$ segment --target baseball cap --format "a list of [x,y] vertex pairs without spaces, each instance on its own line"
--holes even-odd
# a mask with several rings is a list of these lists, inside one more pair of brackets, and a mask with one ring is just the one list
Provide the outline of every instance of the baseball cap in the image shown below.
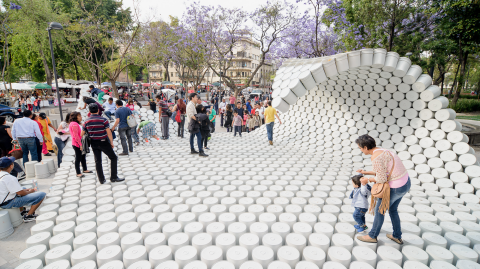
[[13,157],[4,157],[0,158],[0,169],[4,169],[9,167],[15,160],[15,158]]

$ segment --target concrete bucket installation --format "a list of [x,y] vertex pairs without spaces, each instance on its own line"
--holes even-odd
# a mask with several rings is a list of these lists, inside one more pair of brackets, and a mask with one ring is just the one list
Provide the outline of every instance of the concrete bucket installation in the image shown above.
[[[274,124],[274,146],[268,145],[265,126],[240,138],[228,133],[215,133],[210,143],[209,157],[201,159],[190,153],[187,139],[173,138],[164,142],[138,146],[131,155],[119,157],[119,173],[126,178],[126,182],[100,185],[93,173],[78,180],[72,163],[66,162],[56,172],[54,181],[26,243],[28,247],[19,255],[24,263],[18,269],[56,268],[61,269],[129,268],[182,269],[380,269],[415,268],[420,269],[479,268],[480,238],[480,196],[476,193],[480,186],[480,167],[465,135],[460,132],[462,127],[437,86],[431,85],[432,79],[408,59],[382,49],[365,49],[324,58],[287,60],[276,73],[272,104],[281,114],[283,124]],[[387,215],[376,244],[364,243],[356,239],[351,201],[348,197],[352,189],[350,179],[357,169],[372,170],[370,156],[363,155],[354,141],[363,133],[374,137],[378,146],[391,149],[399,155],[408,171],[412,186],[398,208],[401,221],[404,245],[399,245],[385,236],[393,231],[390,219]],[[87,155],[89,169],[94,167],[93,155]],[[367,226],[371,227],[374,216],[367,214]],[[104,167],[110,167],[105,156]]]

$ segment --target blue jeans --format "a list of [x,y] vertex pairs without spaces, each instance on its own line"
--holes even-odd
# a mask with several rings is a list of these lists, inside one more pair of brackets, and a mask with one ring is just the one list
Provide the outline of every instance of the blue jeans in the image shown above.
[[355,210],[353,214],[353,217],[356,223],[361,227],[365,225],[365,215],[368,210],[369,209],[355,207]]
[[63,155],[63,150],[65,147],[65,142],[60,139],[61,138],[56,137],[55,136],[54,141],[57,146],[58,150],[57,155],[57,160],[58,166],[59,168],[62,161]]
[[[393,238],[401,239],[402,232],[401,231],[401,224],[397,209],[404,195],[410,190],[411,184],[410,178],[409,177],[407,183],[403,186],[399,188],[390,188],[390,206],[388,211],[390,216],[393,228]],[[383,225],[385,216],[379,213],[379,206],[381,205],[382,199],[378,199],[376,203],[374,220],[370,233],[369,231],[369,236],[374,239],[379,235],[382,225]]]
[[105,111],[104,113],[110,121],[111,120],[112,120],[111,116],[115,114],[109,111]]
[[47,193],[41,192],[33,192],[35,193],[31,193],[24,196],[17,196],[13,199],[9,201],[4,205],[0,207],[4,209],[17,208],[27,206],[35,205],[42,201]]
[[235,137],[238,131],[240,138],[242,135],[242,126],[234,126],[234,135]]
[[29,160],[28,156],[30,151],[30,153],[32,157],[32,161],[38,161],[37,145],[34,137],[30,137],[26,138],[18,138],[18,141],[21,148],[23,152],[23,159],[24,167]]
[[273,141],[273,132],[274,122],[269,122],[271,123],[266,124],[267,132],[268,139],[269,141]]
[[197,143],[199,148],[199,152],[201,152],[203,151],[202,142],[202,136],[200,131],[196,132],[198,133],[190,133],[190,142],[191,150],[195,150],[194,143],[194,136],[198,137],[197,138]]

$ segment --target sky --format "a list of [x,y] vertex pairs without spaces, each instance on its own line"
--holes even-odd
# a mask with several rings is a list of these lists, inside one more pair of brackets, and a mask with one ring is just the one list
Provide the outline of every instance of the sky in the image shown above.
[[[183,14],[188,4],[193,2],[193,0],[123,0],[123,4],[124,8],[130,7],[133,11],[133,6],[137,5],[141,11],[146,11],[141,14],[140,17],[142,21],[150,21],[161,20],[169,22],[169,15],[171,15],[180,18]],[[243,0],[239,1],[235,0],[196,0],[203,5],[221,5],[228,8],[239,7],[243,7],[244,10],[249,11],[253,11],[257,7],[267,2],[267,0]],[[295,3],[295,0],[288,0],[288,2]]]

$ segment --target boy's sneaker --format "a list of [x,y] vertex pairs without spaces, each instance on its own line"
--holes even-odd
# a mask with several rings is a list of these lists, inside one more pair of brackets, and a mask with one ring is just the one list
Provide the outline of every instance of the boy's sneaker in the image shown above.
[[354,226],[355,229],[359,229],[361,227],[357,224],[355,225]]
[[357,228],[357,233],[362,233],[366,231],[367,229],[368,231],[368,228],[365,224],[364,226]]
[[35,215],[25,215],[24,214],[23,219],[25,223],[35,221],[36,217]]

